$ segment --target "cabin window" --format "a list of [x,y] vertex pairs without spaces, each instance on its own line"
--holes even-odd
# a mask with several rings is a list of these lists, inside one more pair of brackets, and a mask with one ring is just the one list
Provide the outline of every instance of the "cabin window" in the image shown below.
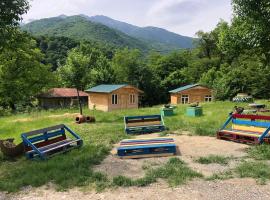
[[112,104],[114,105],[118,104],[118,95],[116,94],[112,94]]
[[130,94],[129,96],[129,100],[130,104],[135,104],[135,94]]
[[211,102],[212,100],[212,96],[210,95],[206,95],[205,98],[205,102]]
[[189,95],[183,95],[182,94],[181,99],[182,104],[186,104],[189,103]]

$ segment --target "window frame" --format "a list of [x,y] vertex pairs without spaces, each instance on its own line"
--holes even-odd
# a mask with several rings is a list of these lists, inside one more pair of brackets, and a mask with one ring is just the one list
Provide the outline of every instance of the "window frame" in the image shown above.
[[129,94],[129,104],[135,104],[135,94],[133,93],[131,94]]
[[213,98],[212,95],[205,95],[204,97],[204,101],[207,102],[212,102]]
[[184,104],[188,104],[189,102],[189,95],[183,94],[181,96],[181,103]]
[[112,94],[111,98],[112,96],[111,100],[111,104],[114,105],[118,105],[118,95],[116,94]]

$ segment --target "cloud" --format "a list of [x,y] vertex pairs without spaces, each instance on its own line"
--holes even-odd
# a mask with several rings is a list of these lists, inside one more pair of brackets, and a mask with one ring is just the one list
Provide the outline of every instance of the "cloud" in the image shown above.
[[155,24],[158,26],[162,26],[172,31],[191,36],[194,36],[197,31],[200,30],[209,31],[214,28],[220,19],[230,20],[231,13],[231,9],[230,0],[161,0],[151,7],[147,13],[148,23]]
[[169,25],[173,25],[176,23],[180,23],[182,24],[187,23],[193,20],[200,11],[200,8],[205,4],[201,1],[197,0],[162,0],[152,7],[147,14],[150,18],[158,20],[161,23],[165,23]]

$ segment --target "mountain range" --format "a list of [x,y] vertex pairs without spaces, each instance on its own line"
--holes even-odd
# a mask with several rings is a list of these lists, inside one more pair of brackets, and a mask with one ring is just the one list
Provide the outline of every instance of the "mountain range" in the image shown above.
[[90,17],[85,15],[77,15],[73,16],[59,15],[61,16],[32,21],[21,26],[23,30],[27,31],[35,35],[62,36],[68,37],[77,40],[88,40],[95,41],[112,45],[119,47],[127,47],[140,49],[144,51],[155,50],[165,53],[174,50],[180,49],[193,48],[193,42],[194,38],[180,35],[161,28],[153,27],[140,27],[130,24],[112,19],[108,17],[100,15]]

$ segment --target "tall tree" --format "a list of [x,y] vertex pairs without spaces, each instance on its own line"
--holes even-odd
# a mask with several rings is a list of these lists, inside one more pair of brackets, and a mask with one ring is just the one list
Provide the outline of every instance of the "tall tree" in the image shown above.
[[234,13],[241,22],[245,24],[247,31],[245,31],[244,37],[249,39],[247,41],[251,48],[256,48],[259,52],[264,54],[266,63],[269,64],[270,62],[270,8],[270,4],[269,0],[233,0],[232,3],[233,3]]
[[36,42],[32,39],[25,35],[23,35],[24,38],[19,42],[17,41],[16,45],[16,49],[4,49],[0,54],[0,102],[1,106],[5,107],[9,107],[16,111],[16,105],[29,105],[35,97],[38,94],[44,89],[55,83],[53,74],[50,71],[50,66],[45,65],[41,63],[44,55],[36,47]]
[[[58,73],[60,77],[60,82],[65,86],[72,87],[76,87],[77,91],[86,89],[86,87],[90,87],[98,83],[106,83],[110,82],[112,78],[112,74],[110,66],[109,61],[103,54],[100,50],[88,44],[81,43],[80,46],[73,49],[69,52],[65,65],[58,68]],[[78,100],[80,108],[80,114],[82,114],[82,108],[79,95],[78,96]]]
[[140,51],[136,49],[134,50],[130,50],[127,48],[123,49],[120,49],[116,51],[115,55],[112,60],[112,67],[114,71],[115,76],[118,83],[128,83],[135,86],[138,86],[139,82],[138,82],[140,74],[139,73],[144,64],[142,55]]
[[17,27],[22,18],[22,15],[26,13],[27,12],[29,8],[29,4],[27,0],[1,0],[0,5],[0,52],[6,45],[14,43],[14,39],[12,42],[13,35],[18,33]]

